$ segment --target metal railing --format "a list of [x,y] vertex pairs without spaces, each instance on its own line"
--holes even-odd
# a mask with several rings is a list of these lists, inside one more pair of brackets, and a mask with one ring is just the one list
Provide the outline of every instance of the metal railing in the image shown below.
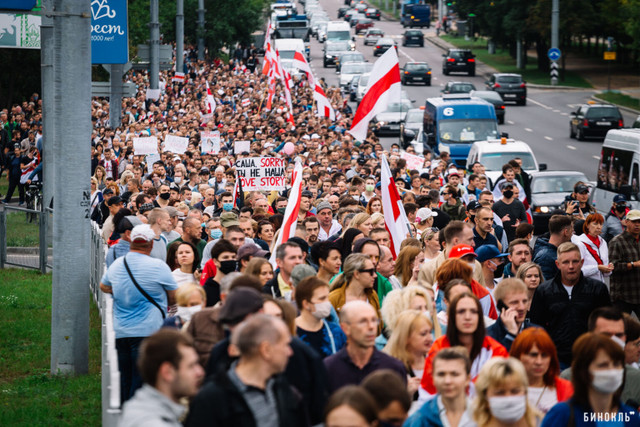
[[101,373],[102,381],[102,425],[106,427],[116,427],[121,416],[120,389],[120,376],[115,340],[115,333],[113,325],[113,299],[111,295],[101,292],[99,287],[101,279],[105,271],[105,262],[107,247],[101,237],[101,231],[96,222],[91,223],[91,263],[90,286],[94,300],[98,306],[102,322],[102,369]]
[[49,231],[51,222],[52,209],[48,208],[40,209],[31,209],[5,205],[0,210],[0,269],[7,265],[38,270],[43,274],[52,269],[52,251],[50,247],[51,239]]

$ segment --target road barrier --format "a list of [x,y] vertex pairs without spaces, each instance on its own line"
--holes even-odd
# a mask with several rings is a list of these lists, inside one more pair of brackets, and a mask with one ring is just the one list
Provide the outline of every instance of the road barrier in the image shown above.
[[43,274],[52,269],[52,261],[51,240],[48,226],[51,222],[52,209],[46,208],[40,208],[34,209],[5,205],[0,208],[0,268],[5,268],[5,265],[39,270]]

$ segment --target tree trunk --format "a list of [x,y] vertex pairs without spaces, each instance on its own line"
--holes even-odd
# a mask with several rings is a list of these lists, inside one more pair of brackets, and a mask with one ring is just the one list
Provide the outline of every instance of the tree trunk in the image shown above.
[[546,40],[538,35],[537,37],[536,43],[537,61],[537,67],[539,71],[549,72],[549,60],[547,56],[548,45]]

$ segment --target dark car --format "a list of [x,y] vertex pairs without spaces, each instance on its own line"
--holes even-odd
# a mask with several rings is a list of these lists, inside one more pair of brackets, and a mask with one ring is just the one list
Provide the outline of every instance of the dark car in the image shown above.
[[372,121],[375,125],[374,132],[375,136],[384,135],[399,135],[401,122],[402,124],[408,111],[412,108],[411,101],[407,100],[402,100],[402,102],[393,102],[389,103],[385,111],[376,115]]
[[411,108],[407,113],[404,119],[400,125],[400,139],[403,148],[406,148],[410,142],[405,131],[410,130],[417,134],[420,129],[422,128],[424,119],[424,110],[421,108]]
[[447,94],[462,94],[469,93],[477,89],[475,87],[472,83],[468,82],[455,81],[451,81],[447,82],[442,90],[442,93]]
[[330,65],[336,65],[336,62],[340,55],[350,51],[348,42],[337,41],[333,42],[326,42],[323,51],[323,67],[326,68]]
[[401,84],[406,85],[410,83],[423,83],[428,86],[432,85],[431,84],[431,69],[426,62],[407,62],[401,71]]
[[588,137],[599,138],[604,138],[609,130],[623,128],[624,124],[623,118],[619,110],[616,106],[607,104],[597,104],[585,104],[581,106],[574,112],[570,113],[570,138],[576,138],[581,141]]
[[358,14],[357,10],[353,9],[348,9],[343,16],[343,19],[348,22],[351,18],[353,15]]
[[375,8],[367,8],[365,11],[365,15],[369,18],[379,20],[381,19],[381,14],[379,10]]
[[365,31],[370,28],[372,28],[374,24],[372,20],[368,18],[361,18],[363,19],[358,19],[358,20],[355,26],[355,34],[360,34],[361,32]]
[[448,49],[447,53],[443,54],[443,74],[447,75],[451,72],[467,72],[469,76],[475,76],[475,56],[469,49]]
[[373,52],[374,56],[378,56],[381,55],[389,49],[389,48],[394,47],[397,49],[397,47],[396,43],[393,39],[384,37],[378,40],[375,47]]
[[472,91],[470,94],[471,96],[480,98],[494,105],[495,111],[499,124],[504,124],[505,120],[505,106],[504,102],[499,94],[493,91]]
[[338,18],[342,18],[345,16],[346,12],[350,10],[350,7],[346,6],[345,6],[338,8]]
[[422,47],[424,46],[424,36],[421,30],[406,30],[403,34],[402,42],[402,46],[415,45]]
[[588,182],[588,178],[581,172],[573,171],[543,171],[541,172],[531,172],[531,190],[532,196],[531,207],[535,234],[541,234],[548,231],[548,222],[554,210],[558,209],[565,200],[566,196],[571,194],[574,188],[575,183],[579,181]]
[[487,90],[491,90],[499,93],[502,98],[505,102],[512,101],[519,105],[526,105],[527,92],[526,83],[520,74],[499,73],[495,73],[485,83]]

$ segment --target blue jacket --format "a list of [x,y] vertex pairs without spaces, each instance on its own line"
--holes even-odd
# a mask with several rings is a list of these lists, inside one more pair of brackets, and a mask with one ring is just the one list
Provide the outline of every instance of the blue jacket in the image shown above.
[[[606,423],[598,423],[589,419],[591,412],[585,410],[573,402],[573,398],[568,401],[559,403],[552,407],[550,411],[547,413],[542,422],[541,427],[551,427],[560,426],[564,427],[568,426],[571,416],[571,407],[573,410],[573,421],[572,425],[576,427],[585,426],[607,425]],[[616,423],[607,424],[615,426],[635,427],[640,426],[640,416],[636,410],[624,404],[620,403],[616,421],[620,421]]]
[[443,427],[437,402],[438,394],[434,397],[426,402],[404,422],[403,427]]
[[549,239],[548,235],[544,235],[537,238],[534,248],[534,253],[533,262],[537,263],[540,267],[545,280],[553,279],[558,272],[555,262],[557,258],[557,247],[549,243]]

